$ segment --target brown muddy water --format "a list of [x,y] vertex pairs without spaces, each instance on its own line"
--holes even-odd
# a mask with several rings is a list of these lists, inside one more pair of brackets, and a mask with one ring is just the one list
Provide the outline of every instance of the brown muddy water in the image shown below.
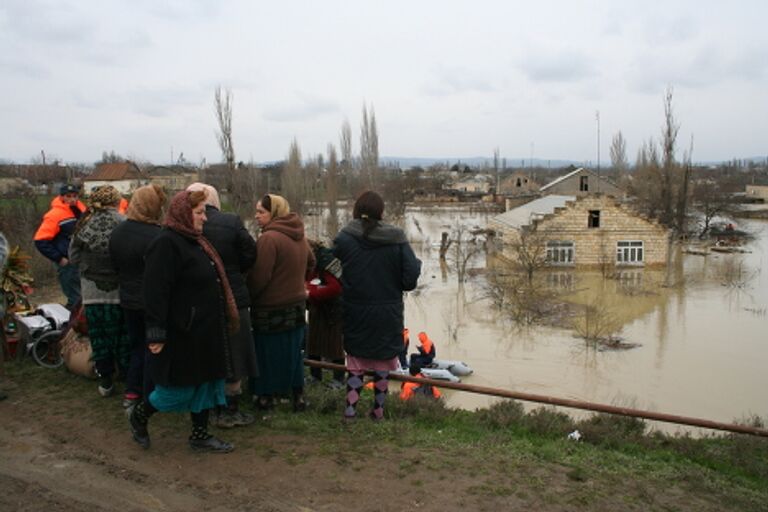
[[[523,392],[609,404],[732,423],[754,413],[768,419],[768,335],[768,271],[768,223],[754,221],[740,225],[757,235],[745,254],[677,255],[668,276],[665,270],[636,269],[622,273],[619,279],[604,279],[598,272],[568,271],[552,273],[552,280],[586,301],[599,300],[621,326],[618,336],[638,347],[619,351],[591,349],[569,329],[549,327],[518,328],[483,297],[485,255],[470,259],[468,281],[461,287],[457,281],[456,250],[449,251],[447,269],[439,264],[439,243],[441,231],[468,233],[474,227],[484,228],[489,214],[472,213],[466,208],[410,208],[404,223],[418,257],[424,262],[419,287],[406,297],[406,323],[413,335],[425,330],[436,343],[438,358],[464,360],[475,372],[462,382]],[[499,399],[477,394],[445,390],[448,406],[470,409],[486,406]],[[654,425],[664,430],[675,430],[669,426]],[[578,416],[578,411],[565,410]]]

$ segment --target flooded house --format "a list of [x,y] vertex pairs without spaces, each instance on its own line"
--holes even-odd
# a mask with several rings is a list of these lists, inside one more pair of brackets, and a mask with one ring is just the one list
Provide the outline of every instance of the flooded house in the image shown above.
[[570,195],[578,197],[595,194],[602,194],[619,198],[624,198],[626,195],[625,191],[615,183],[605,177],[585,168],[578,168],[573,171],[550,182],[540,187],[539,191],[541,195]]
[[[662,266],[666,264],[669,247],[668,241],[669,231],[657,222],[641,215],[612,197],[602,194],[579,196],[570,195],[547,195],[489,219],[488,227],[496,232],[497,238],[502,245],[501,257],[516,259],[516,253],[526,247],[529,253],[534,252],[549,266],[582,267],[599,267],[607,264],[623,267]],[[539,250],[531,251],[535,246]]]
[[193,183],[199,181],[197,170],[179,165],[172,165],[168,166],[154,166],[147,172],[150,184],[156,184],[171,192],[184,190]]

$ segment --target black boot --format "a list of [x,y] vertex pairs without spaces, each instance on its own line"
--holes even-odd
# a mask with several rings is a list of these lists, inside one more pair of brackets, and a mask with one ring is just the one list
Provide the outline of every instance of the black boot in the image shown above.
[[301,412],[305,411],[308,406],[303,394],[303,388],[294,388],[292,396],[292,400],[293,412]]
[[150,439],[148,431],[148,424],[149,418],[156,410],[149,404],[142,400],[133,408],[129,416],[129,424],[132,435],[135,442],[145,449],[150,448]]

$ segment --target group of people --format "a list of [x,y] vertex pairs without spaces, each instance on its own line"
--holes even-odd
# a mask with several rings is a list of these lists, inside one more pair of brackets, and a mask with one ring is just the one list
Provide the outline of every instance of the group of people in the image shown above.
[[[258,409],[272,410],[277,396],[289,395],[294,412],[305,411],[303,356],[346,364],[347,374],[335,370],[331,386],[346,389],[343,421],[354,420],[365,373],[373,371],[374,403],[369,415],[374,421],[383,419],[389,371],[396,369],[403,346],[404,292],[415,289],[422,267],[401,229],[383,222],[384,201],[376,192],[366,191],[354,203],[353,220],[339,232],[330,248],[306,238],[303,222],[281,195],[267,194],[256,202],[255,219],[261,234],[254,240],[236,214],[222,212],[218,193],[212,186],[197,182],[168,200],[161,188],[151,185],[138,188],[133,194],[124,216],[119,212],[121,195],[109,184],[93,190],[84,205],[71,185],[64,186],[35,236],[37,248],[56,264],[62,289],[71,308],[80,300],[85,310],[98,380],[98,392],[103,396],[113,395],[117,379],[125,379],[124,405],[130,410],[129,421],[133,439],[144,448],[150,448],[149,421],[156,412],[189,411],[193,429],[188,442],[194,450],[228,453],[235,447],[207,432],[212,411],[218,427],[245,426],[255,420],[239,404],[246,380]],[[311,378],[321,380],[320,369],[312,368]]]

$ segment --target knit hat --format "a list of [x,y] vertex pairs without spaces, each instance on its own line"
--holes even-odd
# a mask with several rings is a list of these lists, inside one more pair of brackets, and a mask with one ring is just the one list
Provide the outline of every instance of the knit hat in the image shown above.
[[90,208],[96,210],[103,209],[109,207],[114,207],[118,206],[122,197],[117,189],[110,185],[102,185],[92,190],[87,202]]

